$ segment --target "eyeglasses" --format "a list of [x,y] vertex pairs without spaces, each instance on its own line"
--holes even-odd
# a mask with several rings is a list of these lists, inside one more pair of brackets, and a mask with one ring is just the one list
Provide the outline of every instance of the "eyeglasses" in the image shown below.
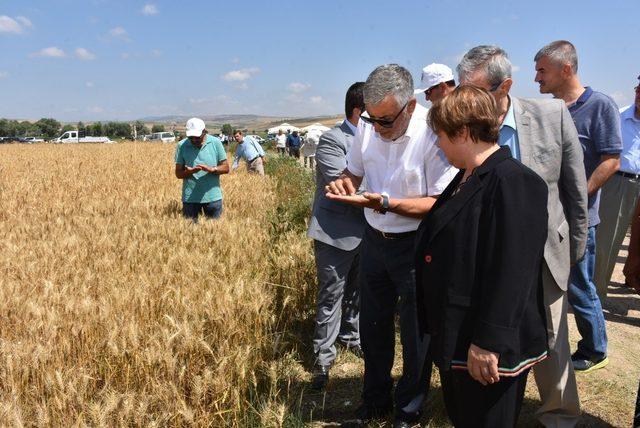
[[435,85],[425,90],[424,93],[426,97],[430,97],[431,94],[433,90],[439,86],[440,85]]
[[384,128],[392,128],[394,123],[407,106],[408,104],[408,100],[398,113],[392,120],[378,119],[372,117],[361,115],[360,118],[366,122],[370,124],[377,124]]

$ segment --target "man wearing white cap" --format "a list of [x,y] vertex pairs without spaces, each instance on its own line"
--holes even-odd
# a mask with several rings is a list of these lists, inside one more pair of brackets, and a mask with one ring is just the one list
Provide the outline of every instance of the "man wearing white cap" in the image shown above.
[[207,134],[204,121],[198,118],[190,118],[186,124],[186,132],[187,138],[178,143],[175,156],[175,171],[176,177],[183,180],[182,192],[183,210],[183,215],[196,221],[201,211],[208,218],[219,218],[222,213],[222,194],[219,175],[229,173],[229,168],[226,153],[219,139]]
[[423,92],[426,100],[434,103],[441,100],[454,90],[456,85],[452,70],[447,66],[443,64],[433,63],[423,68],[420,88],[414,90],[414,94],[417,95]]

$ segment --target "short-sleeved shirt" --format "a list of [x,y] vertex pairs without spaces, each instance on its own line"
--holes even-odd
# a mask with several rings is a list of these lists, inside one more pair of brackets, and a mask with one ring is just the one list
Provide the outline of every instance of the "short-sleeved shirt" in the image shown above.
[[[451,166],[442,152],[436,144],[437,137],[428,126],[426,121],[427,109],[417,103],[405,135],[394,141],[383,141],[372,125],[360,120],[352,145],[347,155],[347,168],[354,175],[364,177],[367,191],[387,195],[391,198],[416,198],[439,195],[456,175],[457,169]],[[365,208],[365,216],[368,223],[374,228],[384,232],[399,233],[417,230],[421,220],[399,215],[391,212],[380,214],[369,208]]]
[[[601,161],[600,156],[607,154],[619,154],[622,150],[622,143],[620,127],[620,115],[616,103],[606,95],[586,87],[583,93],[574,104],[567,107],[574,121],[583,150],[585,171],[588,180]],[[588,197],[589,226],[596,226],[600,221],[598,214],[600,194],[600,189],[596,194]]]
[[640,174],[640,120],[635,116],[636,108],[635,104],[621,111],[621,126],[623,146],[623,150],[621,156],[620,167],[620,171],[633,174]]
[[[218,138],[208,135],[203,145],[199,148],[195,146],[187,139],[180,141],[177,146],[175,157],[175,163],[189,167],[193,167],[199,164],[204,164],[212,167],[227,159],[227,155],[221,142]],[[205,171],[198,171],[189,178],[183,179],[182,194],[182,201],[188,203],[208,203],[222,199],[222,191],[220,185],[220,178],[218,174],[212,174]]]
[[287,137],[285,134],[280,134],[276,136],[276,147],[279,148],[284,148],[286,147],[286,143]]

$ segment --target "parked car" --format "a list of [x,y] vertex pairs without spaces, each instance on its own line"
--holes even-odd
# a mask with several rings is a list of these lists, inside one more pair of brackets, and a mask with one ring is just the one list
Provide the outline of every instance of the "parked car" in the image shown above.
[[176,141],[176,138],[173,132],[158,132],[147,136],[146,134],[144,137],[144,141],[160,141],[164,143],[172,143]]
[[85,136],[81,133],[76,130],[74,131],[68,131],[64,133],[60,136],[52,140],[53,143],[113,143],[108,137],[103,137]]
[[44,139],[39,138],[35,137],[24,137],[20,139],[20,142],[27,143],[32,144],[30,143],[35,143],[44,142]]
[[250,138],[257,142],[261,145],[265,143],[267,141],[261,137],[257,135],[248,135],[245,137]]

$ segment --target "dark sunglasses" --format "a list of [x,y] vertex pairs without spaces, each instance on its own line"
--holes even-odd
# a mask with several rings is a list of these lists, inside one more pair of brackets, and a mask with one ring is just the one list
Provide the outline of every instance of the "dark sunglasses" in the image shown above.
[[398,113],[392,120],[378,119],[367,116],[361,115],[360,118],[366,122],[370,124],[377,124],[384,128],[392,128],[394,123],[407,106],[409,102],[407,102]]
[[425,96],[429,97],[434,89],[438,87],[440,85],[436,85],[429,88],[424,91]]

